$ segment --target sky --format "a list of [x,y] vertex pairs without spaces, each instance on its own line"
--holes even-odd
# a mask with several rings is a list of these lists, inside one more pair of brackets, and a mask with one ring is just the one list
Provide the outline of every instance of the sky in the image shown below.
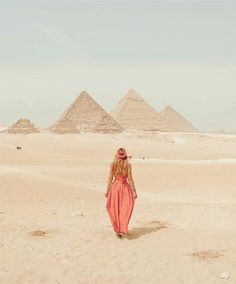
[[85,1],[77,0],[0,0],[0,124],[10,124],[21,118],[30,118],[33,123],[40,127],[49,127],[65,109],[85,89],[108,113],[112,110],[130,88],[134,89],[159,112],[169,104],[202,131],[221,131],[236,132],[236,1],[222,0],[138,0],[102,0]]

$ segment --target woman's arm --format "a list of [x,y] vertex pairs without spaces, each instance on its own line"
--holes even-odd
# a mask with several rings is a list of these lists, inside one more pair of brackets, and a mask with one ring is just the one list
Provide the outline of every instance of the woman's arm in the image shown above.
[[107,188],[105,194],[106,198],[108,195],[108,193],[110,189],[111,184],[113,180],[113,164],[111,163],[110,167],[110,171],[107,183]]
[[131,164],[129,164],[128,171],[128,179],[129,183],[131,186],[131,187],[135,194],[135,199],[137,197],[136,190],[132,175],[132,169]]

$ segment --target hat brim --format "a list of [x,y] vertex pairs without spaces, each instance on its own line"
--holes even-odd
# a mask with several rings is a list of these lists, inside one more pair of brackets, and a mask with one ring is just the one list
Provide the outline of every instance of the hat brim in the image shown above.
[[127,159],[127,155],[117,155],[118,157],[119,158],[124,160]]

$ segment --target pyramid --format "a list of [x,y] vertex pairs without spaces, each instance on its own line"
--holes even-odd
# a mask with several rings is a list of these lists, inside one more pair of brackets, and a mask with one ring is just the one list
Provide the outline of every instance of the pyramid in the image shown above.
[[20,119],[15,123],[11,126],[6,129],[5,132],[12,134],[16,134],[18,133],[23,134],[38,133],[39,131],[31,122],[29,119],[22,119],[24,118]]
[[188,121],[181,115],[170,106],[167,106],[160,112],[161,116],[170,124],[174,131],[193,132],[197,132],[198,130]]
[[130,129],[150,131],[170,131],[172,130],[170,126],[160,115],[154,108],[150,105],[134,90],[130,89],[114,109],[112,110],[111,115],[124,129]]
[[77,133],[84,132],[107,133],[115,133],[122,132],[124,129],[99,105],[87,92],[83,91],[58,119],[49,129],[55,133]]

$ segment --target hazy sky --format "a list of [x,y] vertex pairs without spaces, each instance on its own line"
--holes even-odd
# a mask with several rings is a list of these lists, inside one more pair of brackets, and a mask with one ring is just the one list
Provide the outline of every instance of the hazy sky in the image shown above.
[[0,123],[12,123],[22,117],[30,118],[37,126],[46,127],[53,123],[57,117],[75,98],[82,90],[86,90],[97,102],[109,112],[130,88],[134,89],[159,111],[169,104],[191,121],[198,128],[204,130],[217,130],[236,131],[236,1],[217,0],[171,0],[114,1],[44,0],[18,0],[12,1],[0,0]]

